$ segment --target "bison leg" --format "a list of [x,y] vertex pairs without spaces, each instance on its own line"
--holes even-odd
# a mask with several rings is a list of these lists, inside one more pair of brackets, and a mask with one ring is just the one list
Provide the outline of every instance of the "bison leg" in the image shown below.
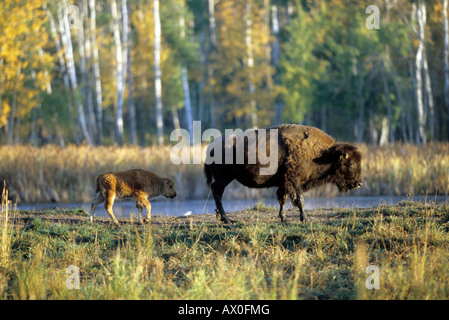
[[287,222],[286,219],[284,212],[283,213],[284,206],[287,200],[287,196],[285,190],[285,188],[281,187],[279,187],[276,192],[279,203],[280,204],[279,213],[278,217],[281,219],[281,222]]
[[220,213],[221,220],[222,222],[229,223],[233,223],[226,214],[223,207],[222,202],[222,195],[226,186],[232,181],[222,180],[216,180],[216,181],[212,183],[211,187],[215,202],[219,215]]
[[101,192],[99,192],[93,200],[91,206],[90,215],[90,219],[91,223],[93,222],[93,218],[95,215],[95,210],[97,206],[105,200]]
[[308,218],[304,210],[304,198],[303,196],[299,194],[299,196],[297,193],[294,203],[298,208],[300,212],[300,220],[303,221],[307,221],[308,219]]
[[114,203],[115,194],[111,193],[113,192],[108,192],[106,195],[105,204],[105,208],[108,213],[116,226],[120,226],[119,222],[118,221],[115,217],[112,210],[112,207]]

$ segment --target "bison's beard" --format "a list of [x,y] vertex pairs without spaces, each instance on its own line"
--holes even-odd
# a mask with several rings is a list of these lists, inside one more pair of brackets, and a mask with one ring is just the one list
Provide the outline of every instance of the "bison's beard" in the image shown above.
[[359,188],[363,185],[362,184],[361,182],[355,182],[345,185],[339,185],[337,186],[340,192],[342,193],[346,193],[346,192],[354,190]]

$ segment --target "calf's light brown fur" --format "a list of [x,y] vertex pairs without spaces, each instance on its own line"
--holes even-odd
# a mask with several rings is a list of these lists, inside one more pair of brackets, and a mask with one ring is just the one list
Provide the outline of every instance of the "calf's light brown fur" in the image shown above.
[[141,220],[143,208],[145,207],[147,211],[147,216],[143,222],[148,222],[151,217],[151,205],[148,199],[159,196],[163,196],[168,198],[172,198],[176,197],[176,192],[174,186],[174,182],[168,178],[163,178],[152,172],[141,169],[134,169],[126,171],[104,173],[97,176],[95,182],[95,190],[96,196],[93,200],[91,207],[90,218],[92,222],[95,210],[98,204],[105,202],[105,208],[116,226],[120,225],[113,213],[112,208],[116,197],[120,199],[125,198],[132,198],[136,199],[136,206],[139,211],[139,216]]

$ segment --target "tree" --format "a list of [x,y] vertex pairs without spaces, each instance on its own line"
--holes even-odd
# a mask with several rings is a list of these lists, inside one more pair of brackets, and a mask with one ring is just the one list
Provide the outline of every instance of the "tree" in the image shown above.
[[98,144],[103,144],[103,118],[102,95],[101,77],[100,73],[99,56],[98,46],[96,34],[96,11],[95,0],[89,0],[90,23],[89,28],[91,38],[92,50],[93,81],[94,83],[96,103],[96,124],[98,136],[97,139]]
[[444,91],[445,101],[446,107],[449,113],[449,31],[448,12],[447,14],[448,6],[448,0],[444,0],[443,9],[444,32],[444,53],[443,57],[444,71]]
[[5,0],[0,6],[0,29],[3,35],[0,45],[0,128],[5,129],[7,141],[2,141],[11,144],[18,141],[19,136],[20,122],[31,114],[32,110],[39,107],[42,101],[41,93],[46,91],[51,82],[48,74],[54,62],[52,56],[45,50],[49,43],[49,37],[45,29],[47,17],[44,7],[44,1],[25,2],[13,0]]
[[122,44],[122,40],[120,36],[120,25],[117,7],[116,0],[111,0],[111,10],[113,21],[113,27],[116,52],[116,79],[117,97],[116,106],[115,129],[115,140],[118,145],[123,145],[123,135],[124,131],[123,122],[123,104],[126,79],[127,57],[127,36],[128,32],[126,2],[126,0],[122,0],[122,14],[123,24],[122,22],[123,30],[123,47]]
[[68,13],[69,8],[66,1],[63,1],[59,6],[58,16],[62,42],[62,45],[64,49],[65,60],[66,64],[66,69],[69,75],[69,80],[73,103],[77,111],[78,119],[81,128],[82,134],[87,144],[92,144],[92,140],[88,131],[86,118],[85,116],[84,107],[78,93],[78,84],[76,72],[75,67],[75,62],[74,58],[72,42],[71,37],[71,27],[68,20],[69,12]]
[[154,69],[155,79],[154,81],[156,105],[156,116],[157,138],[157,143],[162,146],[163,142],[163,114],[162,95],[161,72],[161,27],[159,7],[159,0],[153,0],[153,6],[154,28]]

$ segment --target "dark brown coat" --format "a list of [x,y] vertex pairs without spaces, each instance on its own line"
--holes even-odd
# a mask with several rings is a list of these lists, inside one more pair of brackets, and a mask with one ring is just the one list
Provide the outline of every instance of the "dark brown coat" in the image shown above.
[[[306,216],[303,209],[304,204],[303,193],[314,187],[328,183],[334,183],[342,193],[357,188],[361,186],[361,154],[356,147],[346,143],[336,143],[334,139],[319,129],[308,126],[288,124],[270,128],[255,130],[257,138],[262,130],[278,129],[278,164],[277,171],[271,175],[259,175],[259,169],[264,166],[258,162],[254,164],[248,164],[248,145],[252,144],[245,139],[245,164],[220,164],[215,163],[205,164],[204,171],[207,178],[207,182],[211,187],[216,205],[222,221],[230,222],[224,211],[222,204],[222,195],[226,186],[235,179],[245,186],[254,188],[277,187],[277,196],[280,203],[279,217],[285,222],[283,208],[288,196],[292,203],[299,208],[301,220],[306,220]],[[266,137],[267,154],[269,154],[269,135],[267,132]],[[213,148],[208,149],[207,157],[213,156]],[[213,141],[209,146],[216,146],[219,141]],[[222,153],[224,163],[225,155],[224,146]],[[222,137],[222,142],[230,137]],[[233,147],[235,152],[235,140]]]
[[95,190],[96,196],[92,202],[90,215],[92,220],[97,205],[105,201],[105,208],[115,224],[120,225],[113,213],[112,208],[115,197],[120,199],[125,198],[132,198],[136,199],[136,206],[139,211],[139,216],[141,217],[144,206],[147,210],[147,217],[144,222],[149,221],[151,216],[151,205],[148,199],[159,196],[163,196],[168,198],[172,198],[176,197],[176,192],[174,187],[174,183],[171,179],[160,177],[154,173],[143,169],[133,169],[127,171],[103,173],[97,176],[95,182]]

